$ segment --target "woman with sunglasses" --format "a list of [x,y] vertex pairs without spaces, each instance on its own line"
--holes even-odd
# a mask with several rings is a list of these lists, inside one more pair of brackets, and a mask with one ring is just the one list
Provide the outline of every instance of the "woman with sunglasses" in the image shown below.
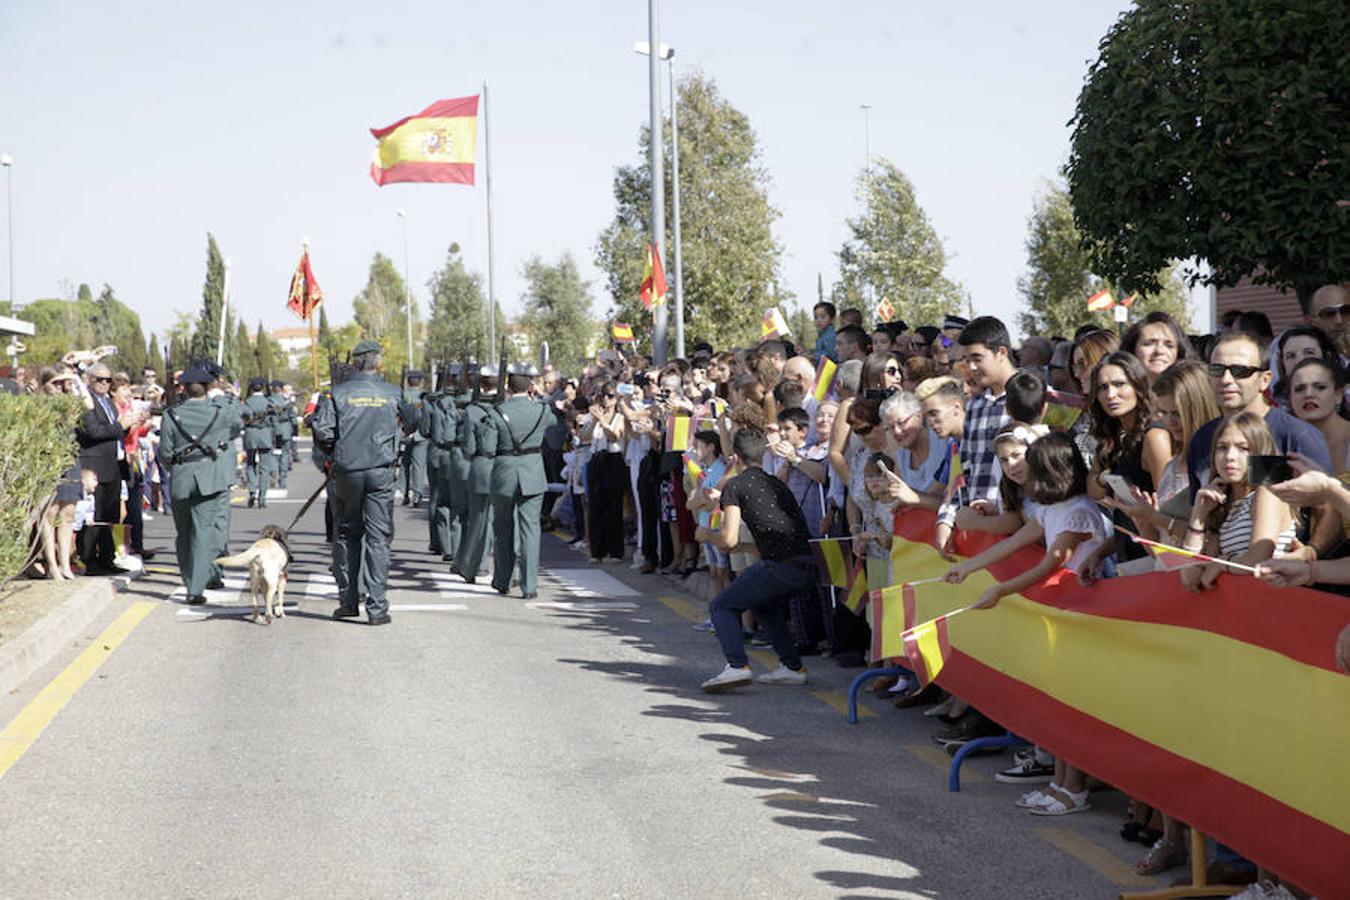
[[627,471],[623,458],[625,420],[618,407],[617,384],[606,380],[601,386],[596,401],[590,408],[591,421],[589,434],[591,457],[586,469],[588,523],[591,563],[624,560],[623,494],[628,482]]
[[862,379],[862,391],[893,391],[901,389],[902,381],[902,369],[900,363],[888,352],[875,352],[868,355],[863,362]]

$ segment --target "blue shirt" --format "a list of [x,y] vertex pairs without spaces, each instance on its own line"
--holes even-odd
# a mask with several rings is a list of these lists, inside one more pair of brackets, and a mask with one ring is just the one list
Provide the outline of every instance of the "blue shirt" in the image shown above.
[[830,324],[818,332],[818,336],[814,349],[818,359],[822,354],[837,362],[836,330],[834,325]]
[[[1277,406],[1271,406],[1265,416],[1265,421],[1274,437],[1279,453],[1284,454],[1295,452],[1302,454],[1324,471],[1334,473],[1326,440],[1316,427],[1299,419]],[[1215,432],[1224,418],[1220,417],[1208,422],[1195,433],[1186,450],[1186,457],[1192,503],[1200,489],[1212,479],[1212,455]]]

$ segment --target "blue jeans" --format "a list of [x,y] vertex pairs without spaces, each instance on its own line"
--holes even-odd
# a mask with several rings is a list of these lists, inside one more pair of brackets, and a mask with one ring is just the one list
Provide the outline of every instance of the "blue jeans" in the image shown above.
[[805,557],[789,561],[761,560],[739,573],[734,581],[711,601],[710,614],[716,634],[728,663],[739,668],[748,665],[741,625],[740,614],[745,611],[751,611],[770,639],[775,652],[783,664],[792,669],[800,668],[801,660],[787,622],[788,600],[794,595],[812,589],[819,577],[813,557]]

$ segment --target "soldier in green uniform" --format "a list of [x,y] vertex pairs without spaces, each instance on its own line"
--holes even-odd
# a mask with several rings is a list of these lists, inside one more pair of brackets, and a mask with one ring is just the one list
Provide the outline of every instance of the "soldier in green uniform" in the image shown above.
[[[427,491],[427,440],[418,430],[406,436],[403,460],[405,475],[405,484],[403,505],[419,505]],[[403,401],[420,412],[424,403],[423,372],[416,370],[409,370],[406,375],[407,385],[403,392]]]
[[249,492],[248,507],[265,507],[267,491],[274,471],[274,447],[273,408],[266,393],[266,382],[259,377],[249,382],[249,395],[243,404],[242,413],[244,422],[245,484]]
[[243,427],[237,407],[218,403],[207,397],[207,385],[214,381],[211,373],[202,367],[190,367],[178,379],[186,387],[187,399],[165,411],[161,429],[160,458],[167,461],[171,469],[171,510],[176,530],[176,552],[189,604],[197,605],[205,602],[204,592],[214,575],[219,576],[213,560],[224,552],[219,535],[221,521],[228,523],[233,462],[228,476],[218,460],[233,456],[233,441]]
[[292,446],[298,422],[294,406],[285,394],[285,383],[275,379],[271,384],[271,393],[267,400],[272,404],[273,412],[274,442],[275,446],[273,456],[277,464],[276,475],[279,488],[285,489],[292,462]]
[[491,513],[491,484],[493,459],[487,452],[485,421],[491,410],[491,395],[497,391],[497,366],[485,365],[479,369],[479,399],[467,405],[459,424],[459,445],[469,469],[466,480],[467,505],[463,534],[456,552],[455,568],[468,584],[475,583],[485,554]]
[[[242,424],[242,405],[237,396],[225,390],[223,386],[227,380],[225,371],[217,362],[208,361],[202,365],[212,378],[207,389],[207,397],[210,402],[232,416],[240,417]],[[219,551],[212,555],[210,566],[211,574],[206,586],[209,590],[224,588],[222,573],[214,561],[218,556],[229,555],[228,547],[232,507],[226,503],[224,514],[211,520],[210,525],[214,530],[214,542]],[[242,443],[239,436],[235,435],[226,451],[219,454],[216,463],[219,469],[219,476],[224,483],[232,487],[238,482],[239,470],[239,457],[237,443]]]
[[545,431],[557,421],[551,405],[530,399],[529,391],[537,370],[526,364],[516,363],[509,367],[505,382],[509,396],[491,410],[483,430],[484,451],[493,458],[490,490],[493,516],[494,546],[493,588],[501,595],[509,592],[512,574],[519,560],[521,593],[527,599],[537,597],[537,580],[540,546],[542,504],[547,485],[541,452]]
[[347,579],[333,618],[352,618],[359,615],[359,603],[364,600],[370,625],[389,624],[387,585],[393,527],[393,502],[400,435],[418,428],[418,412],[402,400],[400,390],[380,377],[381,346],[373,340],[361,340],[353,351],[354,372],[320,401],[312,421],[315,442],[331,456],[332,478],[329,489],[337,493],[337,509],[340,515],[339,538],[345,543]]
[[448,396],[445,406],[447,410],[445,438],[449,445],[447,460],[442,471],[442,493],[445,499],[447,523],[446,552],[442,559],[452,563],[451,572],[459,573],[458,556],[466,535],[470,496],[469,487],[471,464],[464,452],[460,428],[472,399],[468,385],[472,376],[472,368],[467,364],[460,366],[460,392]]
[[455,429],[458,411],[454,406],[452,372],[443,369],[441,375],[442,381],[434,392],[425,396],[422,419],[419,429],[426,439],[427,447],[429,546],[431,552],[443,557],[450,554],[454,545],[450,542],[449,525],[448,467],[451,449],[458,444]]

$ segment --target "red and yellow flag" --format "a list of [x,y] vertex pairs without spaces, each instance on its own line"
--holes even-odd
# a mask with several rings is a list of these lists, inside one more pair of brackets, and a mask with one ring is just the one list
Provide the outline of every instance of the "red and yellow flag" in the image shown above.
[[849,563],[852,555],[850,550],[851,539],[828,538],[812,541],[811,545],[817,564],[821,585],[845,588],[850,584]]
[[765,311],[761,325],[761,339],[766,340],[790,335],[790,330],[779,308],[775,306]]
[[906,630],[900,636],[906,660],[921,686],[926,686],[935,679],[951,655],[951,647],[947,626],[947,616],[943,615]]
[[838,368],[836,363],[827,356],[822,355],[816,370],[816,379],[812,394],[817,401],[823,401],[827,398]]
[[419,113],[404,118],[385,128],[370,129],[378,144],[371,163],[370,174],[377,185],[401,182],[420,182],[474,184],[478,95],[466,97],[438,100]]
[[666,437],[665,448],[666,452],[686,452],[690,446],[690,441],[693,430],[690,417],[686,416],[671,416],[666,419]]
[[876,310],[877,322],[882,323],[893,321],[896,313],[894,306],[887,296],[883,296]]
[[612,337],[615,342],[626,343],[630,343],[635,341],[635,336],[632,327],[626,323],[614,322],[612,325]]
[[312,314],[314,309],[319,306],[323,298],[322,291],[312,272],[307,249],[302,254],[292,278],[287,306],[289,310],[304,320],[308,320]]
[[1090,297],[1087,301],[1087,308],[1091,311],[1103,311],[1111,309],[1116,303],[1114,296],[1109,289],[1103,289]]
[[952,499],[965,483],[960,453],[959,442],[952,440],[950,444],[950,459],[948,473],[948,479],[945,494],[945,502],[950,503]]
[[640,298],[645,308],[649,310],[665,302],[668,287],[656,245],[648,243],[647,253],[643,279],[640,294]]
[[696,482],[700,480],[704,473],[703,467],[692,457],[686,454],[684,457],[685,470],[687,475]]

